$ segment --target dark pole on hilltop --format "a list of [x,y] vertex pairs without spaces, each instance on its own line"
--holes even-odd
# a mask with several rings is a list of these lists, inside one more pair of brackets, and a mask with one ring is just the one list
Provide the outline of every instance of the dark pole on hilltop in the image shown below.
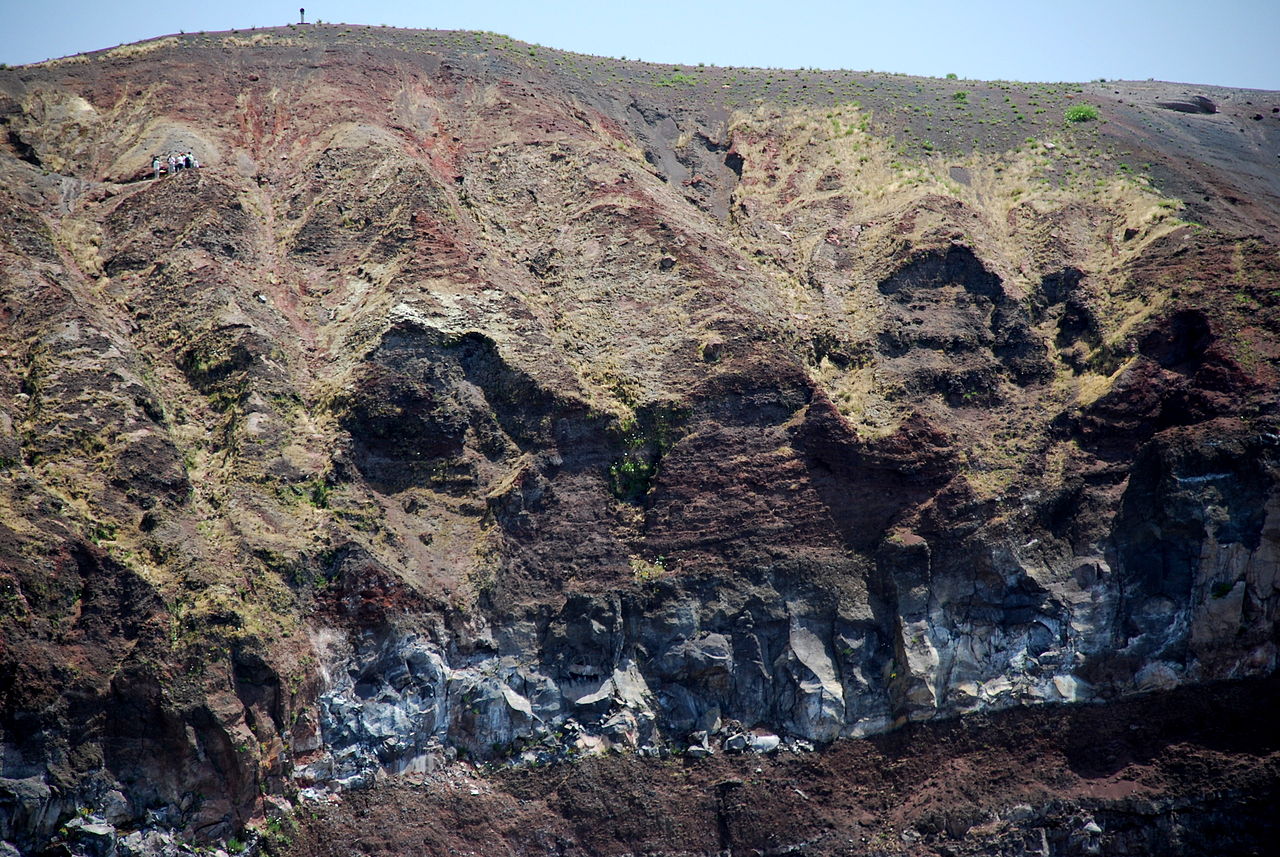
[[305,24],[305,8],[299,8],[300,19],[300,23]]

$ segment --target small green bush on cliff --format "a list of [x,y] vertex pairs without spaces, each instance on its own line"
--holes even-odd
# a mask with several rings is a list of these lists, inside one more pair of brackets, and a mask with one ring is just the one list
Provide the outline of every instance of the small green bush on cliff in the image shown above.
[[630,564],[634,580],[641,584],[653,582],[661,578],[667,572],[667,559],[663,556],[658,556],[653,562],[649,562],[633,554],[630,558]]
[[610,433],[622,444],[622,454],[608,468],[609,489],[617,499],[632,503],[639,502],[647,494],[658,471],[660,461],[683,433],[682,426],[688,414],[682,406],[672,403],[662,403],[641,408],[636,414],[621,419],[610,428]]
[[611,490],[616,498],[629,502],[635,502],[647,493],[656,471],[656,464],[647,460],[640,454],[629,452],[626,457],[610,466],[609,471]]
[[1098,120],[1100,116],[1098,109],[1092,105],[1084,104],[1079,104],[1068,108],[1064,113],[1065,119],[1070,122],[1077,123]]

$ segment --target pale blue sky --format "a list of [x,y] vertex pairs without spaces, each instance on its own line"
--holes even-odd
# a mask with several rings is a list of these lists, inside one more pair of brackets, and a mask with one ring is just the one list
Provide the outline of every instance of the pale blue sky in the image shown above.
[[[970,78],[1031,80],[1156,79],[1280,90],[1280,0],[1163,0],[973,0],[893,2],[793,0],[789,2],[639,0],[623,3],[575,0],[426,3],[406,0],[326,1],[307,6],[308,20],[423,28],[490,30],[551,47],[667,63],[868,69],[938,76],[951,72]],[[189,32],[276,25],[296,21],[298,5],[242,0],[179,3],[131,0],[0,0],[0,62],[17,64],[107,47],[183,30]]]

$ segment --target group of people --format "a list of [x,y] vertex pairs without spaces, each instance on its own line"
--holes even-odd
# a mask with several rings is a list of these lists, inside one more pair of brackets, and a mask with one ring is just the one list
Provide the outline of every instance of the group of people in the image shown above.
[[188,152],[172,152],[167,156],[167,160],[160,155],[154,155],[151,164],[155,180],[159,178],[162,173],[166,172],[171,175],[183,169],[199,168],[201,165],[192,153]]

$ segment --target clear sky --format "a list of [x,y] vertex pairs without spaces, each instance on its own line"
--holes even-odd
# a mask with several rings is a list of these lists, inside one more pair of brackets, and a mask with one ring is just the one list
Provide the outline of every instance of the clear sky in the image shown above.
[[[404,0],[316,0],[307,9],[307,20],[420,28],[489,30],[555,48],[666,63],[867,69],[937,76],[953,73],[969,78],[1041,81],[1150,78],[1195,83],[1280,90],[1280,0],[951,0],[876,0],[757,2],[750,0],[635,0],[615,3],[608,0],[476,0],[433,3]],[[246,0],[176,3],[152,0],[0,0],[0,61],[13,65],[103,48],[165,34],[277,25],[297,21],[298,5]]]

